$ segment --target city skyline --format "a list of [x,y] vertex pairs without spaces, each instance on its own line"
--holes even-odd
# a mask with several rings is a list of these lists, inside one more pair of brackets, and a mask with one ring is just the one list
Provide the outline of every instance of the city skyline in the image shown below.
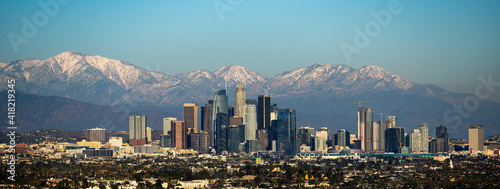
[[[222,20],[213,2],[196,1],[192,2],[154,1],[148,3],[120,2],[120,6],[114,1],[100,3],[97,7],[93,3],[73,1],[57,5],[59,9],[44,13],[44,7],[35,2],[1,1],[2,16],[0,32],[4,37],[0,38],[0,61],[5,62],[29,58],[47,58],[55,54],[69,50],[124,60],[153,71],[158,71],[173,75],[197,70],[203,67],[212,70],[228,65],[242,65],[271,77],[285,70],[295,69],[316,63],[333,64],[344,64],[357,68],[367,65],[376,64],[413,81],[423,84],[435,84],[453,92],[462,92],[472,94],[479,83],[478,76],[492,74],[491,70],[500,70],[495,46],[499,41],[500,26],[494,19],[500,16],[497,10],[500,3],[491,1],[480,3],[461,1],[447,4],[423,1],[393,1],[399,5],[387,23],[379,22],[380,32],[369,39],[370,43],[351,56],[351,61],[347,61],[340,47],[342,43],[353,45],[357,27],[362,30],[379,17],[372,16],[384,11],[392,1],[377,1],[360,4],[348,1],[328,2],[276,1],[272,2],[254,1],[229,6],[232,11],[224,11]],[[47,23],[40,23],[33,37],[23,35],[24,18],[33,24],[32,16],[40,12],[48,15]],[[28,42],[20,44],[16,54],[8,36],[11,32],[26,38]],[[491,95],[491,99],[500,102],[500,95]],[[495,81],[500,80],[500,75],[493,75]]]
[[2,159],[0,188],[307,188],[499,188],[500,162],[500,52],[500,1],[447,1],[379,0],[375,1],[273,0],[153,0],[147,1],[125,0],[93,1],[47,0],[1,0],[0,6],[0,96],[4,97],[0,106],[0,152]]

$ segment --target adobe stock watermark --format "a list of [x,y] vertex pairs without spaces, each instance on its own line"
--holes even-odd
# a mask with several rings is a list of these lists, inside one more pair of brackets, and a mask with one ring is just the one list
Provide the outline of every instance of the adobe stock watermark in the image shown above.
[[490,73],[486,79],[481,75],[477,78],[480,83],[475,89],[475,94],[473,95],[467,96],[464,100],[463,104],[453,104],[453,108],[448,109],[444,112],[443,117],[444,121],[451,123],[454,128],[459,128],[462,123],[462,119],[470,117],[471,113],[475,111],[479,108],[480,104],[479,105],[480,100],[484,100],[489,98],[495,91],[496,87],[500,87],[500,82],[493,81],[493,77]]
[[242,0],[214,0],[212,4],[220,20],[223,21],[224,19],[224,15],[227,11],[231,12],[244,1]]
[[49,17],[52,18],[56,16],[59,12],[60,6],[66,4],[71,0],[39,0],[38,4],[42,10],[36,12],[32,15],[31,20],[23,16],[21,19],[23,25],[20,30],[20,33],[10,32],[7,35],[7,37],[11,45],[11,46],[15,53],[19,53],[19,46],[22,44],[26,44],[30,41],[28,39],[34,38],[38,33],[39,29],[45,27],[49,21]]
[[382,27],[386,27],[390,24],[392,19],[392,15],[397,15],[403,11],[403,6],[401,6],[399,0],[392,0],[387,3],[387,8],[377,12],[373,10],[369,11],[374,20],[370,21],[366,23],[363,30],[357,26],[353,29],[355,33],[352,44],[346,42],[342,42],[339,46],[345,58],[348,63],[352,61],[351,57],[354,53],[358,54],[361,53],[361,49],[366,48],[370,43],[372,39],[380,34]]

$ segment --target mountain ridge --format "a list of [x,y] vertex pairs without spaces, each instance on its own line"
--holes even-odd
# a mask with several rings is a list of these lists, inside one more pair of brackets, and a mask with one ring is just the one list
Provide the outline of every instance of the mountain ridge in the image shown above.
[[[205,69],[173,75],[149,71],[124,61],[112,59],[96,55],[86,55],[82,53],[67,51],[45,60],[37,59],[18,60],[7,63],[0,63],[0,82],[4,87],[7,78],[17,78],[17,88],[23,92],[48,96],[59,96],[99,105],[111,105],[136,103],[145,106],[181,107],[183,102],[195,102],[201,106],[213,97],[214,92],[227,86],[230,103],[234,102],[233,92],[236,84],[244,83],[247,98],[257,98],[257,95],[266,94],[271,95],[273,103],[277,103],[281,107],[297,108],[297,112],[307,116],[298,119],[299,124],[318,127],[336,121],[345,128],[353,128],[355,118],[349,119],[351,113],[356,111],[353,101],[364,100],[379,101],[368,105],[378,111],[389,112],[412,121],[401,121],[415,128],[419,121],[435,124],[448,124],[443,117],[443,112],[464,100],[470,94],[453,93],[431,84],[424,85],[415,83],[372,64],[356,69],[343,64],[334,65],[317,63],[307,67],[283,72],[272,77],[265,76],[245,67],[237,65],[224,66],[213,72]],[[497,118],[485,123],[491,127],[500,122]],[[497,115],[499,104],[493,102],[493,114]],[[465,131],[459,125],[452,129],[458,133]],[[484,101],[480,107],[489,107],[490,101]],[[471,118],[463,118],[465,123],[473,123]],[[477,110],[476,114],[484,113],[483,110]],[[421,114],[427,110],[432,113]],[[407,104],[414,106],[408,109]],[[417,115],[413,119],[410,115]],[[488,113],[484,115],[494,116]]]

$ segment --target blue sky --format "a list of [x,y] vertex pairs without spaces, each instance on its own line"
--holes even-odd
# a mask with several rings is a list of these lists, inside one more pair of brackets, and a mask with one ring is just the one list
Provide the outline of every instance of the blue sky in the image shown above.
[[[0,1],[0,61],[6,62],[26,58],[47,58],[65,51],[74,51],[124,60],[141,67],[173,75],[201,69],[216,70],[224,65],[241,65],[269,76],[318,63],[331,64],[345,64],[355,68],[373,64],[420,84],[435,84],[451,91],[472,93],[479,84],[477,76],[493,74],[493,81],[500,81],[500,1],[466,1],[460,0],[448,1],[400,0],[398,5],[399,13],[391,13],[391,21],[383,27],[370,12],[388,11],[389,0],[380,1],[256,0],[185,1],[181,0],[159,1],[70,1],[66,4],[58,4],[59,9],[52,17],[48,15],[45,24],[43,15],[48,13],[35,1]],[[347,61],[340,47],[342,43],[355,45],[356,27],[366,34],[366,26],[374,23],[378,24],[379,30],[369,37],[369,43],[350,56],[351,60]],[[36,33],[25,37],[22,32],[24,18],[33,23],[33,16],[39,19]],[[25,43],[19,44],[17,53],[9,39],[9,32],[27,39]],[[215,3],[231,10],[222,13],[223,21],[214,7]],[[500,101],[500,87],[490,99]],[[53,2],[45,0],[40,2]]]

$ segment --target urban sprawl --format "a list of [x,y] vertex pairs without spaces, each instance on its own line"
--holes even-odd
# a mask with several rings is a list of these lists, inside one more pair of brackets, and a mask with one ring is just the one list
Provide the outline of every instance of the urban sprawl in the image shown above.
[[[310,126],[297,128],[295,109],[288,108],[280,109],[277,104],[272,104],[270,95],[259,95],[257,99],[246,99],[244,85],[238,84],[234,94],[235,100],[234,107],[228,106],[228,97],[225,89],[215,92],[214,98],[202,107],[195,103],[184,103],[182,120],[175,117],[163,117],[163,131],[158,140],[153,140],[152,130],[147,124],[147,115],[129,115],[129,131],[109,131],[104,128],[91,128],[86,130],[86,136],[79,137],[73,142],[42,141],[31,144],[16,144],[17,161],[16,182],[9,181],[8,162],[13,161],[9,155],[3,155],[2,178],[2,187],[13,186],[71,188],[277,188],[347,188],[352,187],[417,188],[496,188],[500,187],[499,138],[485,141],[483,126],[477,124],[469,125],[469,140],[450,140],[446,125],[436,126],[435,138],[430,137],[428,124],[422,123],[409,132],[397,125],[395,116],[384,112],[374,114],[373,108],[363,107],[371,101],[358,101],[357,131],[353,132],[343,129],[332,132],[326,126],[316,130]],[[0,145],[0,150],[5,154],[9,147],[8,143]],[[380,121],[374,120],[380,114]]]

